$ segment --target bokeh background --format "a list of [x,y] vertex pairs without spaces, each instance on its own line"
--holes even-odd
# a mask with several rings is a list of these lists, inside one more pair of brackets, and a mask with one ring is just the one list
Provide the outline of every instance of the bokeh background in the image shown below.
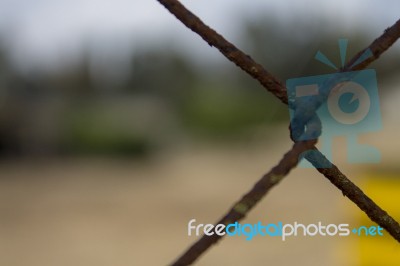
[[[275,164],[290,147],[287,108],[253,80],[187,29],[156,1],[56,0],[0,0],[0,264],[12,266],[83,265],[166,265],[197,239],[187,236],[187,222],[194,218],[200,223],[214,223],[265,172]],[[211,2],[183,0],[184,4],[206,22],[254,58],[283,81],[290,78],[331,73],[335,71],[313,59],[319,49],[336,64],[341,65],[337,40],[344,37],[349,40],[348,59],[370,43],[399,18],[400,3],[396,1],[355,0],[351,1],[239,1],[217,0]],[[386,236],[381,238],[297,237],[284,242],[274,238],[257,238],[249,242],[241,238],[225,239],[201,258],[197,265],[261,265],[267,263],[275,265],[399,265],[400,253],[395,241]],[[383,155],[381,163],[373,165],[350,165],[346,163],[346,139],[335,139],[334,159],[348,175],[399,221],[400,188],[397,144],[400,61],[400,44],[396,44],[370,67],[377,71],[384,130],[360,136],[360,140],[378,147]],[[372,224],[365,215],[313,169],[297,169],[260,203],[244,222],[325,223],[348,223],[352,226]]]

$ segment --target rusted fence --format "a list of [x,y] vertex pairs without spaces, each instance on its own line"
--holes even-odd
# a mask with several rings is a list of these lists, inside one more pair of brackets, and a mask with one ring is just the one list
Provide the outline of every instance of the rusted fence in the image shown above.
[[[312,165],[347,197],[368,215],[370,219],[382,227],[396,240],[400,243],[400,224],[381,208],[344,174],[323,155],[315,146],[316,140],[294,142],[292,147],[275,166],[256,183],[253,188],[234,204],[231,208],[217,223],[226,225],[243,219],[254,206],[298,164],[300,155],[309,149],[315,151],[305,157]],[[285,86],[275,77],[258,63],[200,20],[197,16],[188,10],[178,0],[157,0],[188,28],[199,35],[211,46],[215,47],[227,58],[255,79],[267,90],[279,99],[283,104],[289,104]],[[400,36],[400,19],[392,26],[386,29],[383,34],[355,56],[343,67],[338,71],[345,72],[363,69],[382,55]],[[181,255],[172,265],[190,265],[223,236],[215,234],[211,236],[203,236]],[[368,48],[372,52],[372,56],[365,60],[361,64],[353,65]],[[328,168],[319,168],[319,166],[328,164],[333,166]]]

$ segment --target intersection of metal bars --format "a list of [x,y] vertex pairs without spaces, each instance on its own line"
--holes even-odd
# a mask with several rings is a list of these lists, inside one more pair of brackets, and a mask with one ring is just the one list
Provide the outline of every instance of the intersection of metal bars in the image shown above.
[[[231,208],[217,223],[226,225],[243,219],[252,208],[266,195],[269,190],[280,182],[298,163],[300,154],[311,149],[316,151],[305,157],[311,164],[346,196],[362,210],[366,213],[368,217],[382,227],[396,240],[400,243],[400,224],[381,208],[350,180],[315,147],[316,140],[305,141],[295,142],[292,147],[283,157],[276,166],[267,173],[239,200]],[[288,100],[285,86],[259,64],[232,44],[214,30],[202,22],[198,17],[188,10],[177,0],[157,0],[188,28],[198,34],[211,46],[215,47],[227,58],[255,79],[266,89],[287,105]],[[378,58],[400,37],[400,19],[394,25],[386,29],[383,34],[355,56],[339,71],[345,72],[363,69]],[[209,236],[203,236],[181,255],[172,265],[190,265],[223,236],[215,235]],[[368,48],[372,52],[373,56],[353,67],[352,66]],[[317,166],[331,164],[332,168],[319,168]]]

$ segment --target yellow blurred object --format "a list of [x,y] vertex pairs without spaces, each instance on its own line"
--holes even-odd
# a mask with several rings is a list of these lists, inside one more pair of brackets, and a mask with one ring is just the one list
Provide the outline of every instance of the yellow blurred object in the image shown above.
[[[356,254],[352,253],[352,255],[358,257],[357,264],[355,265],[364,266],[400,266],[400,248],[399,243],[395,240],[384,230],[384,236],[380,237],[379,236],[371,237],[365,236],[357,237],[355,241]],[[389,213],[392,217],[398,221],[400,220],[400,174],[388,174],[384,175],[380,174],[375,176],[370,175],[366,178],[366,182],[363,186],[364,192],[378,204],[382,208]],[[367,216],[361,212],[357,212],[355,218],[358,226],[368,226],[373,225],[373,222],[369,220]]]

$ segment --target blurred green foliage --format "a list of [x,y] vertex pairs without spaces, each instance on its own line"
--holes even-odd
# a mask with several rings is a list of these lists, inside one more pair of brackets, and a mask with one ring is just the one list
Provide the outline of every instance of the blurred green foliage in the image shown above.
[[62,149],[65,153],[70,154],[97,155],[126,156],[147,156],[151,146],[150,139],[138,132],[125,130],[123,127],[110,121],[110,118],[94,112],[80,111],[74,116],[70,117],[70,123],[66,123],[66,128],[63,133],[64,137],[62,141]]
[[[8,57],[5,49],[0,49],[0,154],[66,154],[143,156],[155,148],[170,142],[178,142],[180,137],[188,136],[192,139],[200,138],[210,140],[246,141],[258,127],[273,127],[279,123],[288,123],[288,109],[269,94],[255,81],[229,62],[225,61],[203,68],[194,62],[199,55],[188,56],[172,46],[161,42],[160,45],[137,49],[133,55],[125,78],[117,81],[107,81],[101,74],[94,72],[90,56],[84,55],[79,64],[47,72],[34,70],[29,73],[22,73],[14,68]],[[253,19],[246,22],[241,33],[242,38],[238,45],[280,79],[329,73],[335,71],[313,59],[316,51],[320,50],[339,66],[337,38],[349,37],[348,58],[371,42],[372,38],[361,31],[353,32],[335,29],[325,24],[311,25],[307,22],[285,23],[272,19]],[[371,66],[377,70],[380,81],[395,74],[399,70],[398,50]]]
[[184,103],[181,113],[183,124],[195,134],[202,136],[224,138],[237,137],[246,134],[248,130],[257,125],[273,125],[273,123],[281,122],[286,113],[286,109],[276,101],[269,100],[266,94],[260,90],[259,93],[244,90],[240,88],[217,86],[211,84],[198,88],[194,88]]

